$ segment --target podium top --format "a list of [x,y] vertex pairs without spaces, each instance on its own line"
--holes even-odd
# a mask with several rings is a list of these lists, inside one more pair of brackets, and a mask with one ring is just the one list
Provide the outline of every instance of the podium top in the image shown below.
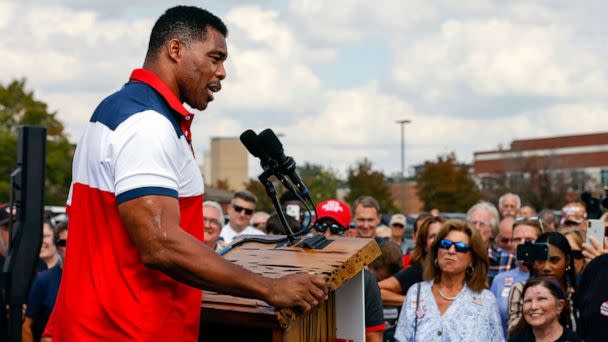
[[[247,242],[233,249],[224,256],[228,260],[256,273],[269,277],[276,278],[289,274],[304,273],[312,273],[324,278],[330,290],[335,290],[358,273],[381,254],[380,249],[374,239],[338,237],[331,237],[332,242],[323,249],[308,249],[292,246],[275,247],[275,244],[266,244],[254,242]],[[236,297],[209,292],[205,292],[203,296],[203,308],[223,309],[245,313],[256,313],[275,317],[282,328],[288,327],[290,321],[296,318],[296,314],[290,309],[282,309],[278,311],[263,301]],[[268,238],[275,238],[278,236],[268,236]]]

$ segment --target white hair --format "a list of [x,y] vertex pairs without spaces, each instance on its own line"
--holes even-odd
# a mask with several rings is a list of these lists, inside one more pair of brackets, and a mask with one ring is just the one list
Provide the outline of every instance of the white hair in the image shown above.
[[516,208],[518,211],[521,207],[521,200],[519,195],[512,193],[509,192],[502,195],[499,199],[498,204],[499,208],[501,208],[505,199],[510,196],[512,196],[515,198],[516,202]]
[[499,214],[497,209],[492,203],[485,201],[480,201],[472,206],[467,212],[467,220],[470,220],[471,215],[475,212],[481,210],[488,212],[491,216],[490,223],[492,227],[492,236],[494,237],[498,234],[499,230]]
[[218,211],[220,218],[220,225],[223,226],[224,224],[224,216],[223,211],[221,206],[218,202],[214,201],[204,201],[203,206],[203,211],[205,207],[208,207],[216,209]]

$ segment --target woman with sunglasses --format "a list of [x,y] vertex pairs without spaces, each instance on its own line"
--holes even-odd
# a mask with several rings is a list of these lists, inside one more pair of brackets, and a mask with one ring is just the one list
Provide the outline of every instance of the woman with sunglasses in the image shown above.
[[424,341],[431,340],[468,341],[504,341],[501,323],[496,300],[493,294],[487,290],[487,277],[489,266],[487,251],[478,231],[461,221],[450,220],[444,223],[429,251],[429,256],[425,259],[424,277],[427,281],[418,283],[409,289],[403,305],[395,336],[398,341]]
[[[538,244],[543,243],[548,245],[548,260],[536,260],[532,266],[533,268],[531,278],[538,276],[549,276],[555,278],[565,295],[570,307],[573,307],[573,299],[576,289],[576,276],[571,248],[565,236],[557,232],[547,232],[540,235],[536,242]],[[520,282],[513,286],[509,295],[509,317],[508,322],[509,336],[511,336],[515,327],[522,318],[523,310],[523,292],[524,282]],[[576,319],[578,315],[576,310],[572,310],[566,326],[576,332]]]
[[384,280],[379,283],[383,303],[388,306],[396,306],[401,307],[405,298],[405,294],[413,284],[422,281],[423,270],[422,265],[434,240],[442,225],[446,220],[442,217],[427,216],[420,221],[417,232],[415,246],[411,254],[410,262],[411,266]]
[[583,254],[583,247],[584,239],[583,235],[579,230],[573,229],[569,229],[561,233],[567,238],[570,245],[572,251],[572,255],[574,262],[574,267],[577,277],[581,277],[580,276],[584,270],[586,264],[586,260]]
[[566,326],[570,315],[570,307],[560,286],[554,278],[550,277],[539,277],[527,281],[523,289],[523,318],[514,329],[513,337],[509,340],[510,342],[555,341],[567,341],[574,342],[579,341],[578,336]]

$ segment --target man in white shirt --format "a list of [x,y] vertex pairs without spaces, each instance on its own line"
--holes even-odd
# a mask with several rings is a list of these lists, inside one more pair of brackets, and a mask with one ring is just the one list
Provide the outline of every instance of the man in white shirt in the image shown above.
[[227,244],[232,242],[235,237],[242,235],[265,235],[262,231],[256,229],[249,225],[250,220],[254,212],[257,199],[253,194],[248,191],[244,190],[235,193],[231,202],[228,207],[229,222],[222,229],[220,236]]

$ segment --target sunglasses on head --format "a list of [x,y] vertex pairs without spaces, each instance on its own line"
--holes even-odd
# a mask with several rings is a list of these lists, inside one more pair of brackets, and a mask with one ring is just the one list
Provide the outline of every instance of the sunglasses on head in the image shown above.
[[340,225],[336,223],[322,222],[316,222],[314,226],[314,229],[319,232],[324,233],[328,228],[332,234],[339,235],[343,235],[346,230],[346,228],[345,228]]
[[454,242],[450,240],[444,239],[439,241],[439,248],[445,249],[448,250],[454,245],[457,252],[464,253],[468,252],[470,249],[470,245],[466,243],[462,242]]
[[252,215],[254,211],[253,209],[246,208],[233,204],[232,205],[233,209],[237,212],[239,213],[243,211],[244,211],[246,215]]
[[541,232],[542,233],[544,233],[543,220],[539,217],[536,216],[532,217],[517,217],[514,222],[514,225],[530,223],[536,223],[540,226]]

